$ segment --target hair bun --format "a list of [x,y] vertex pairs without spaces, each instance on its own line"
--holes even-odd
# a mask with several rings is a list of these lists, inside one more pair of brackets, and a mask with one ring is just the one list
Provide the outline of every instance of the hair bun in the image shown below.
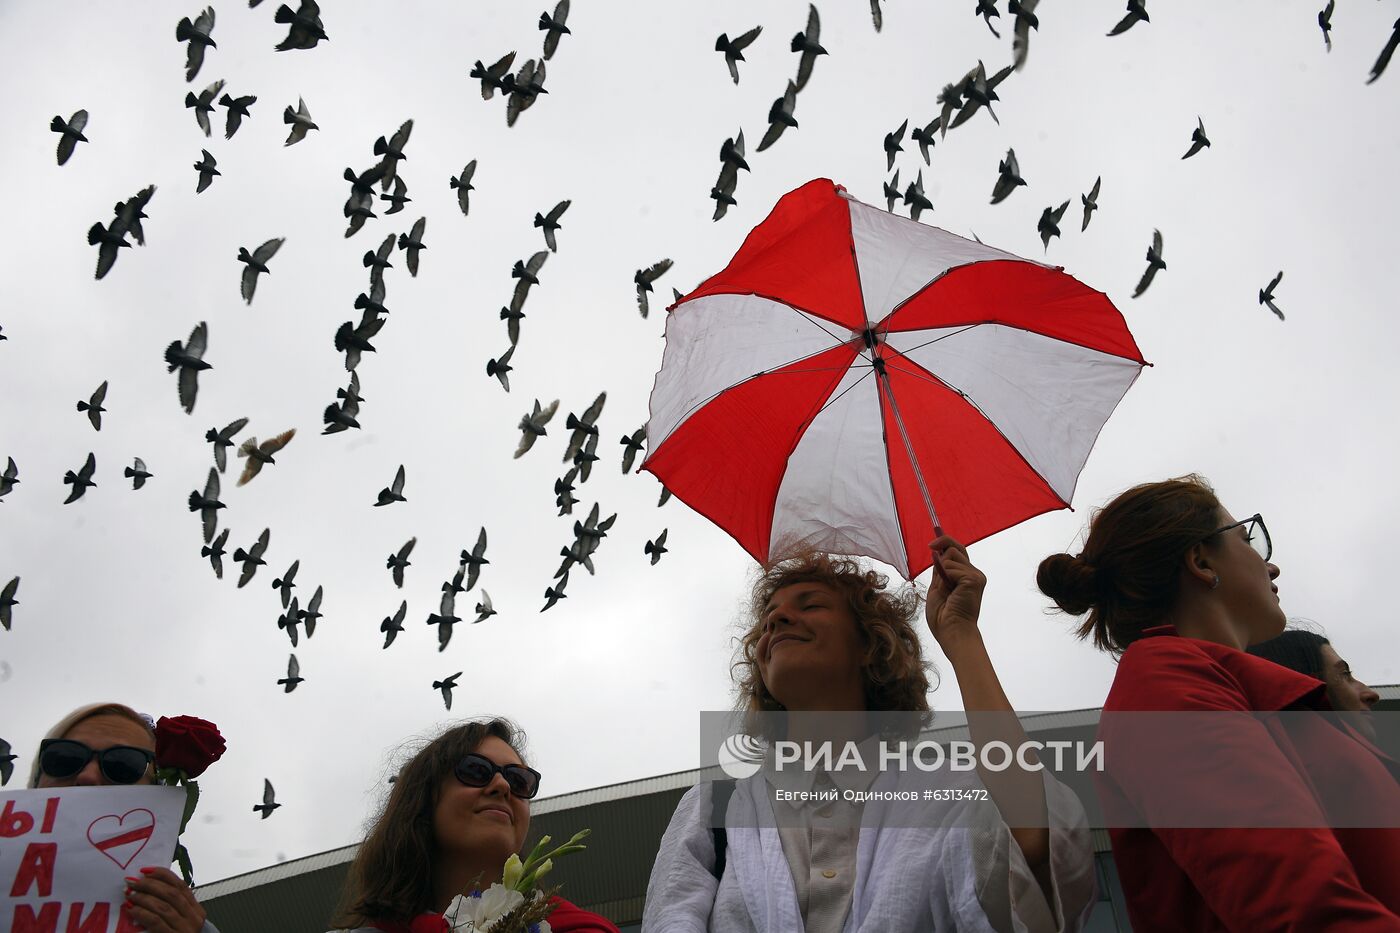
[[1090,610],[1098,600],[1098,573],[1095,567],[1082,558],[1065,553],[1057,553],[1046,557],[1039,565],[1036,578],[1037,585],[1043,594],[1052,599],[1061,611],[1071,615],[1082,615]]

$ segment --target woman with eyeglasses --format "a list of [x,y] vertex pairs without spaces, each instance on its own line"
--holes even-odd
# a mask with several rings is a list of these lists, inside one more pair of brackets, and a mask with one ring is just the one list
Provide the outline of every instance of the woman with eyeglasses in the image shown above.
[[[1238,521],[1225,509],[1204,479],[1193,475],[1130,488],[1094,514],[1082,553],[1050,555],[1038,567],[1037,586],[1069,615],[1087,615],[1076,633],[1119,657],[1117,671],[1100,719],[1106,771],[1095,776],[1134,931],[1400,930],[1400,830],[1364,828],[1400,826],[1400,768],[1363,739],[1305,712],[1328,708],[1324,687],[1317,680],[1253,656],[1244,649],[1277,637],[1287,622],[1278,595],[1271,539],[1260,514]],[[1327,793],[1343,779],[1345,794]]]
[[[530,826],[530,800],[539,792],[540,774],[522,761],[523,735],[512,723],[499,718],[456,725],[428,743],[399,770],[381,813],[359,847],[349,871],[335,925],[359,933],[445,933],[451,928],[443,914],[454,897],[498,883],[506,859],[521,852]],[[548,921],[552,930],[562,933],[618,933],[615,925],[556,896]]]
[[[58,722],[42,740],[30,774],[29,788],[154,784],[155,730],[150,719],[119,703],[97,703],[78,708]],[[128,881],[129,916],[150,933],[218,933],[188,885],[169,868],[153,868],[136,881]]]

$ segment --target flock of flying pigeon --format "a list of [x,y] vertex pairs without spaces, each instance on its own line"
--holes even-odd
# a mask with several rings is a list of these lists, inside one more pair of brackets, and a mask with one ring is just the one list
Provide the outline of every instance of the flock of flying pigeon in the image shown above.
[[[416,278],[425,244],[427,218],[421,216],[406,233],[392,234],[362,256],[370,286],[354,300],[359,319],[342,322],[333,335],[334,350],[343,354],[349,382],[323,411],[323,436],[360,428],[360,363],[387,320],[385,273],[399,250],[411,276]],[[981,61],[937,94],[938,114],[909,130],[909,119],[883,138],[887,172],[893,170],[907,133],[927,166],[935,143],[983,110],[995,121],[999,87],[1026,64],[1031,34],[1039,29],[1038,0],[1006,0],[1013,36],[1011,64],[990,74]],[[188,509],[200,517],[204,542],[201,553],[221,580],[230,529],[219,530],[220,492],[229,446],[245,461],[238,486],[254,480],[297,435],[294,427],[261,442],[254,437],[236,441],[249,419],[240,418],[205,433],[215,459],[202,488],[189,492]],[[545,33],[542,53],[514,70],[515,50],[486,66],[478,59],[470,70],[486,102],[501,94],[509,127],[545,93],[546,68],[568,28],[569,0],[559,0],[552,13],[541,12],[537,28]],[[373,145],[374,164],[362,171],[346,168],[343,176],[350,189],[343,210],[349,239],[377,217],[375,208],[386,202],[385,216],[398,213],[412,200],[400,168],[414,126],[411,119]],[[512,266],[513,294],[499,314],[506,327],[507,349],[487,362],[486,371],[507,393],[527,297],[557,243],[570,199],[533,218],[546,247]],[[788,129],[797,129],[796,104],[824,49],[817,6],[810,5],[804,28],[792,37],[788,48],[799,56],[795,74],[770,107],[759,153],[775,145]],[[603,391],[583,413],[567,415],[566,472],[553,485],[560,516],[572,514],[577,486],[587,481],[598,457],[599,419],[607,397]],[[95,222],[87,232],[88,244],[98,248],[96,279],[109,275],[122,248],[146,244],[142,225],[157,186],[151,184],[115,206],[107,223]],[[439,651],[446,650],[458,622],[456,598],[474,589],[487,559],[487,531],[482,527],[472,548],[462,550],[455,574],[442,584],[439,605],[425,620],[437,629]],[[596,502],[583,521],[574,521],[572,541],[561,548],[562,563],[545,592],[544,612],[564,598],[571,571],[578,565],[594,573],[593,557],[618,516],[603,517]],[[195,409],[200,374],[210,372],[208,323],[198,322],[185,341],[173,340],[163,354],[169,373],[177,373],[178,404],[189,414]],[[282,603],[277,623],[295,649],[302,635],[311,638],[321,617],[322,587],[302,606],[294,594],[299,560],[271,582]],[[184,98],[205,138],[213,136],[210,115],[218,105],[226,108],[225,140],[231,140],[258,101],[256,95],[230,96],[222,79]],[[316,0],[302,0],[296,10],[284,4],[275,10],[274,21],[289,28],[277,51],[307,50],[328,39]],[[739,170],[749,171],[742,128],[720,146],[720,174],[710,192],[716,222],[734,205]],[[212,6],[176,25],[176,39],[186,45],[186,82],[193,82],[214,49],[215,13]],[[239,247],[240,297],[251,305],[259,282],[286,241],[274,236],[255,248]],[[88,138],[89,113],[80,109],[67,119],[53,117],[58,165],[65,165]],[[889,211],[902,202],[914,220],[933,206],[923,189],[922,170],[901,191],[898,169],[883,187]],[[518,459],[545,435],[560,403],[535,401],[519,422]],[[764,30],[760,24],[730,39],[726,32],[714,41],[733,83],[740,82],[739,63]],[[272,531],[266,528],[247,548],[235,547],[231,560],[241,565],[237,586],[246,586],[265,562]],[[1000,204],[1027,184],[1013,148],[999,162],[990,203]],[[303,99],[283,111],[290,147],[319,128]],[[639,313],[647,318],[653,283],[672,266],[668,258],[637,270],[634,277]],[[97,485],[95,455],[90,452],[80,469],[64,474],[68,505]],[[1154,231],[1144,272],[1132,296],[1142,296],[1164,264],[1162,232]],[[464,216],[468,216],[477,160],[473,159],[448,183]],[[1126,14],[1107,34],[1115,37],[1150,21],[1146,0],[1128,0]],[[402,588],[416,541],[413,537],[385,560],[395,587]],[[1071,203],[1045,207],[1036,226],[1046,250]],[[405,502],[406,470],[401,464],[391,482],[377,494],[374,508]],[[108,386],[106,380],[78,408],[100,432]],[[206,191],[220,174],[216,156],[202,148],[194,193]],[[630,473],[646,439],[641,427],[621,439],[623,474]],[[15,576],[0,589],[0,627],[10,629],[20,579]],[[380,624],[386,650],[403,630],[409,607],[406,600]],[[1398,19],[1366,82],[1378,80],[1400,43]],[[1002,15],[995,0],[977,0],[975,13],[997,37]],[[1193,158],[1212,145],[1200,117],[1182,159]],[[1084,231],[1097,209],[1102,178],[1080,197]],[[137,491],[154,476],[140,457],[122,471]],[[297,657],[291,653],[286,677],[276,681],[288,694],[304,682]],[[1258,302],[1283,319],[1274,294],[1283,272],[1259,291]],[[20,483],[16,462],[10,457],[0,479],[0,499]],[[1330,0],[1316,18],[1329,52],[1335,0]],[[431,682],[449,710],[459,673]],[[497,613],[484,587],[474,608],[474,625]],[[653,565],[667,552],[665,529],[643,548]],[[9,780],[15,757],[0,739],[0,785]],[[253,808],[265,819],[276,807],[271,784],[265,782],[264,804]],[[875,30],[883,26],[882,0],[870,0]],[[658,506],[670,496],[664,488]]]

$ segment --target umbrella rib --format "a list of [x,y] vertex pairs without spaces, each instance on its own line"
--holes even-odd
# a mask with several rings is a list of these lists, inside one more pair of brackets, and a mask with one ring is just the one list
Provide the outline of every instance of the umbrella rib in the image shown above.
[[[856,387],[874,372],[873,365],[866,373],[846,388],[831,398],[807,419],[802,424],[799,434],[803,433],[819,415],[841,398],[845,394]],[[852,367],[844,367],[848,369]]]
[[[843,340],[820,323],[815,315],[810,312],[805,312],[785,302],[778,302],[791,310],[797,315],[820,329],[835,341],[834,347],[852,342],[849,340]],[[865,350],[859,350],[859,355],[868,362],[874,362]]]
[[980,326],[982,322],[978,322],[967,325],[949,333],[947,333],[918,345],[898,351],[902,354],[906,354],[968,331],[976,327]]

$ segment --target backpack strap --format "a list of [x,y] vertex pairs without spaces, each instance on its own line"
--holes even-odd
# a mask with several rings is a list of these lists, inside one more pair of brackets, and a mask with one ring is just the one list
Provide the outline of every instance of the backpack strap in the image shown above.
[[[715,858],[713,874],[716,879],[721,879],[724,873],[726,862],[727,836],[723,823],[730,799],[735,787],[735,781],[731,779],[712,781],[712,830]],[[719,826],[713,826],[715,814],[719,814]]]

